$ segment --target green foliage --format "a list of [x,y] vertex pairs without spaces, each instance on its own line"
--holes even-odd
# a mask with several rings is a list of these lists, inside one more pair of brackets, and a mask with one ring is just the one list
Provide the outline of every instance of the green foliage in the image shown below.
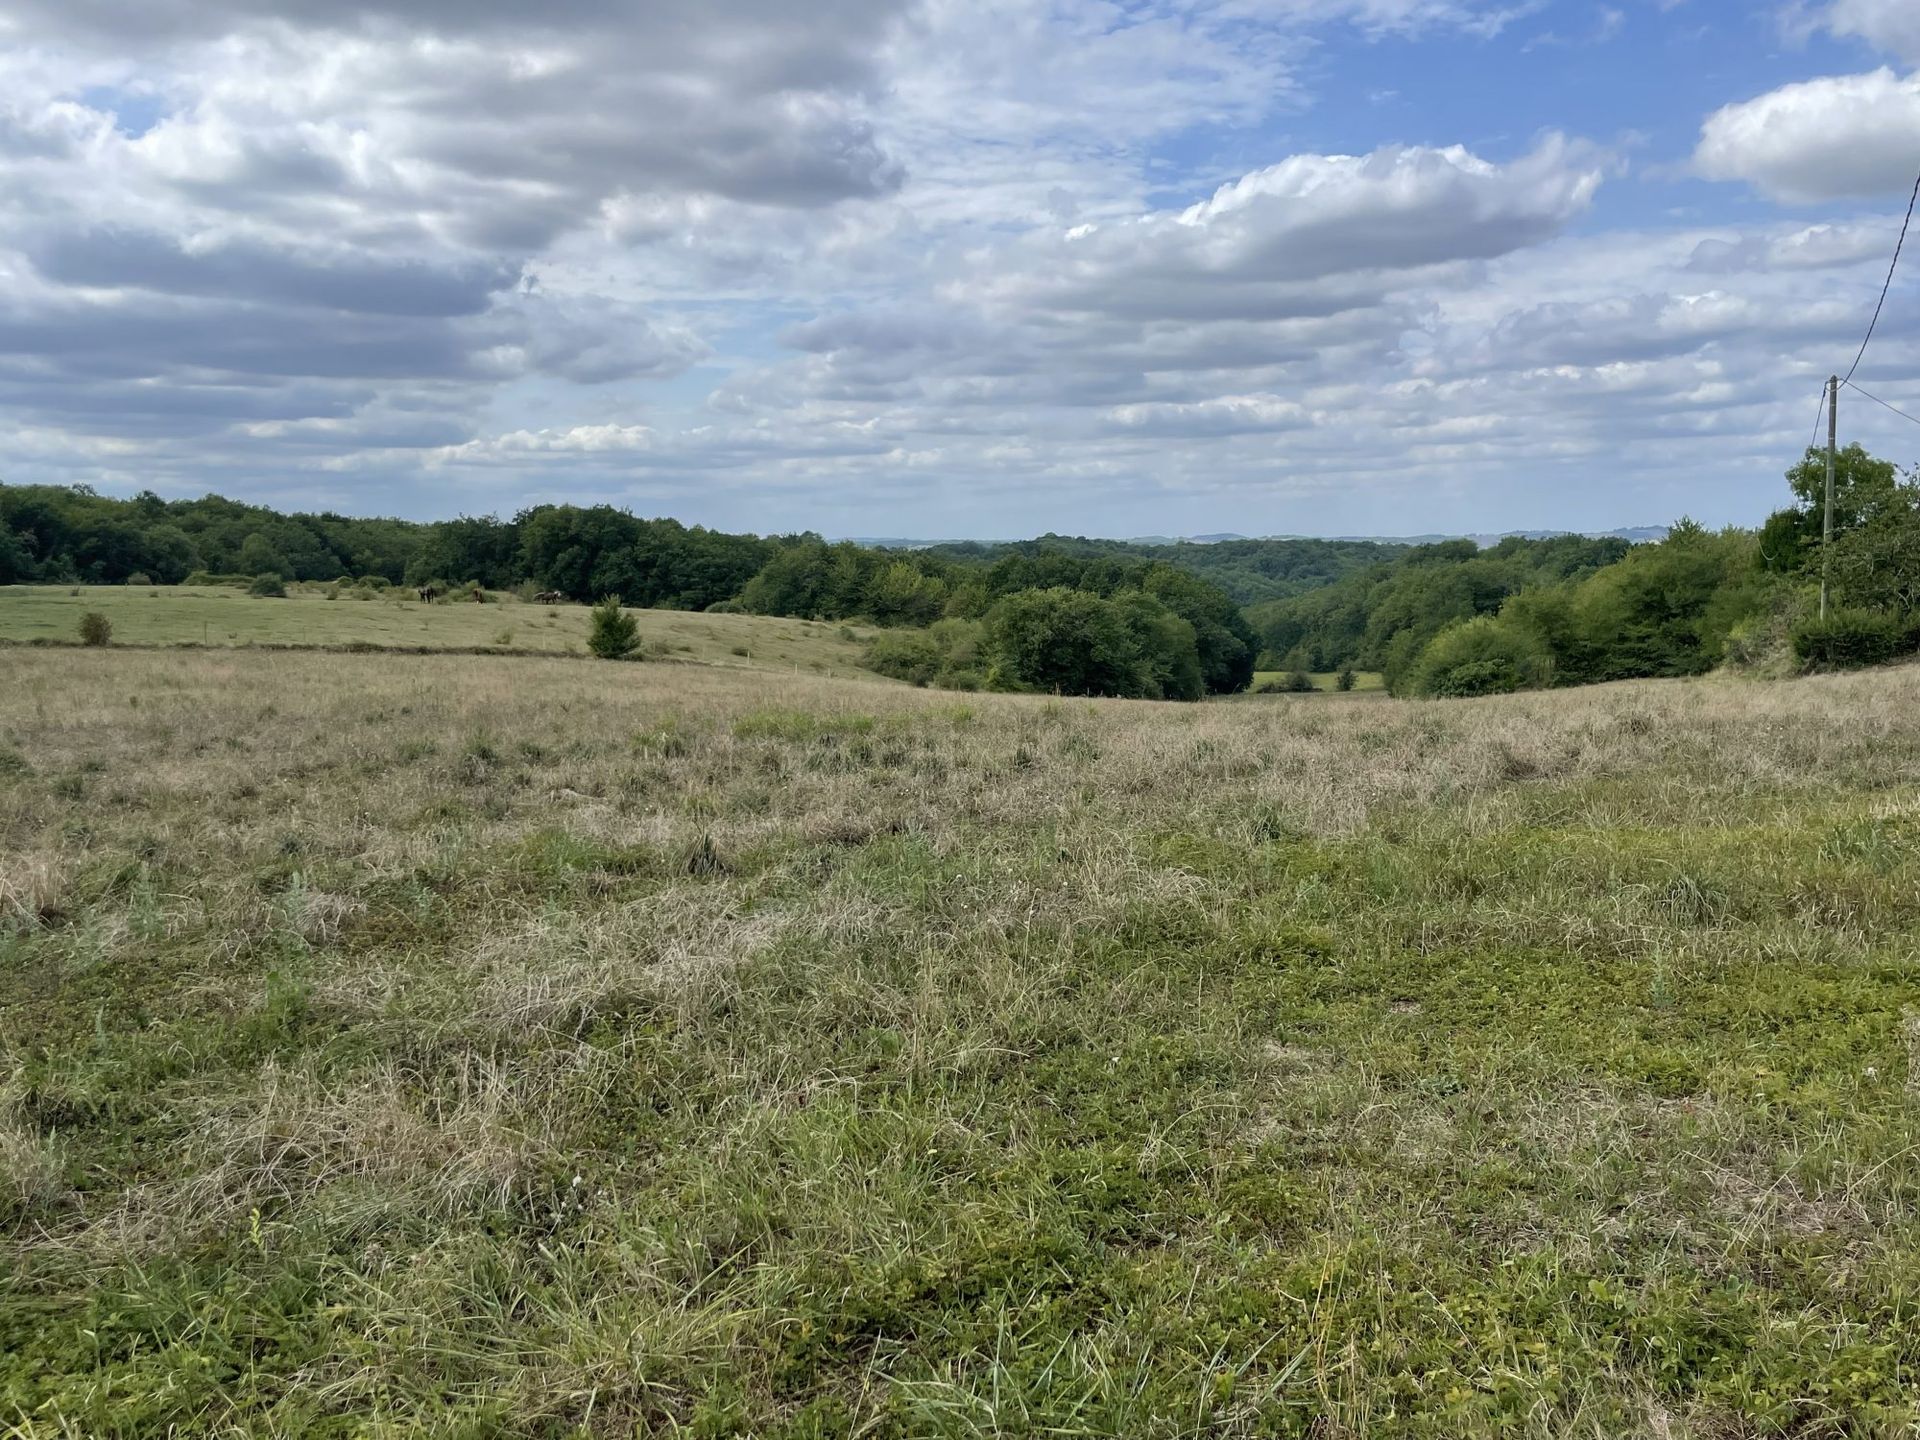
[[1465,539],[1407,548],[1323,588],[1281,602],[1253,607],[1249,614],[1261,650],[1270,657],[1270,667],[1332,673],[1347,667],[1385,671],[1390,686],[1397,683],[1429,640],[1450,625],[1480,615],[1495,615],[1510,598],[1525,591],[1567,584],[1616,563],[1631,550],[1624,540],[1564,536],[1541,540],[1509,538],[1483,551]]
[[[1071,590],[1120,605],[1122,628],[1135,633],[1136,660],[1119,665],[1137,674],[1123,682],[1108,673],[1095,677],[1078,661],[1065,662],[1071,684],[1125,685],[1073,693],[1142,694],[1179,698],[1244,689],[1253,676],[1254,632],[1228,596],[1210,584],[1163,561],[1144,562],[1127,555],[1069,553],[1048,548],[1012,547],[989,565],[962,546],[906,553],[869,549],[846,542],[830,546],[810,536],[781,550],[741,592],[742,607],[758,613],[808,618],[864,618],[883,625],[923,624],[942,612],[951,620],[985,616],[1008,598],[1041,590]],[[936,664],[926,646],[905,640],[876,651],[883,673],[923,676]],[[1032,655],[1002,671],[1004,684],[1053,686],[1015,678],[1032,668]],[[1083,617],[1101,613],[1098,606],[1081,606]]]
[[1571,634],[1552,652],[1563,683],[1583,683],[1649,676],[1677,676],[1703,673],[1721,662],[1728,632],[1761,607],[1761,592],[1755,579],[1756,541],[1749,532],[1729,531],[1713,534],[1683,519],[1663,543],[1638,547],[1619,563],[1598,572],[1571,591]]
[[1146,593],[1134,591],[1109,599],[1079,589],[1055,588],[1017,591],[996,604],[985,624],[990,683],[1000,688],[1064,694],[1195,700],[1203,696],[1204,686],[1193,626]]
[[282,578],[278,573],[266,572],[255,575],[247,587],[247,593],[251,596],[262,598],[286,598],[287,592]]
[[1496,617],[1478,616],[1442,632],[1424,647],[1403,680],[1406,694],[1453,698],[1505,693],[1546,684],[1552,676],[1552,657],[1537,636],[1517,624]]
[[1860,521],[1836,536],[1831,557],[1832,582],[1835,593],[1850,605],[1904,614],[1920,610],[1920,486],[1910,481],[1893,486]]
[[623,611],[621,597],[609,594],[591,612],[588,646],[593,654],[604,659],[622,659],[630,655],[639,645],[638,622]]
[[1909,618],[1886,612],[1854,608],[1831,610],[1825,620],[1815,615],[1805,618],[1792,629],[1791,640],[1795,657],[1806,666],[1830,669],[1854,668],[1883,663],[1920,648],[1920,624]]
[[[1107,560],[1163,564],[1198,578],[1225,594],[1236,607],[1289,597],[1328,585],[1347,575],[1392,558],[1404,547],[1374,542],[1309,539],[1233,539],[1209,543],[1106,540],[1050,534],[1026,542],[966,542],[934,546],[922,553],[967,562],[1032,559],[1044,566],[1061,558],[1078,563]],[[1026,586],[1073,583],[1059,574],[1048,576],[1042,569]],[[980,614],[985,610],[956,610],[949,606],[951,614]]]
[[98,612],[89,611],[81,617],[78,628],[79,636],[83,645],[91,647],[105,646],[111,642],[112,627],[108,617]]
[[1342,668],[1336,676],[1335,685],[1336,690],[1343,693],[1352,691],[1356,684],[1356,673],[1351,665]]
[[938,621],[925,631],[885,631],[870,640],[864,663],[876,672],[917,685],[977,691],[984,683],[982,653],[987,629],[982,622],[950,618]]
[[556,590],[576,600],[616,593],[637,607],[700,610],[733,597],[777,550],[777,542],[684,526],[670,519],[645,520],[611,507],[542,506],[524,513],[512,523],[512,538],[494,533],[500,522],[466,520],[442,529],[435,543],[454,550],[442,558],[440,573],[479,579],[501,589],[524,577],[539,590]]
[[1277,677],[1266,680],[1255,687],[1257,694],[1297,694],[1314,693],[1317,688],[1310,676],[1300,670],[1291,670]]

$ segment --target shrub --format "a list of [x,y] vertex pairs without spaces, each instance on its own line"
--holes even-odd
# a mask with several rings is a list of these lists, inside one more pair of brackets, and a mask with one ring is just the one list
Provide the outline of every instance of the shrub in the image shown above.
[[1018,591],[1002,599],[989,614],[983,651],[990,659],[989,683],[997,688],[1069,695],[1103,695],[1138,698],[1198,700],[1204,692],[1195,627],[1152,596],[1135,590],[1107,598],[1085,591],[1054,587]]
[[367,574],[359,577],[358,584],[366,589],[374,591],[385,591],[391,587],[391,583],[385,576],[376,574]]
[[942,619],[925,631],[899,630],[885,631],[869,640],[864,665],[878,673],[916,685],[960,689],[980,689],[984,681],[978,670],[985,629],[979,622],[952,618]]
[[153,583],[149,576],[143,572],[135,571],[125,579],[125,584],[131,587],[150,587]]
[[594,655],[607,659],[622,659],[631,654],[639,644],[638,625],[633,617],[624,613],[619,596],[608,596],[592,610],[588,646]]
[[1338,691],[1344,693],[1354,690],[1356,683],[1356,673],[1350,665],[1341,669],[1336,676],[1335,687]]
[[1803,665],[1819,668],[1850,668],[1883,663],[1914,649],[1917,637],[1910,622],[1892,614],[1858,609],[1838,609],[1824,619],[1809,616],[1794,627],[1791,638],[1794,654]]
[[938,644],[924,631],[901,630],[882,633],[869,642],[864,664],[879,674],[921,686],[932,685],[939,676],[944,658]]
[[111,623],[105,615],[98,612],[88,612],[81,617],[79,624],[79,635],[83,645],[91,647],[105,646],[110,643],[112,631]]
[[244,587],[251,584],[254,577],[248,575],[210,572],[202,569],[189,573],[181,583],[187,586],[231,586]]
[[1255,694],[1312,693],[1316,688],[1308,675],[1298,670],[1294,670],[1263,681],[1253,689]]
[[247,588],[247,592],[250,596],[266,598],[286,598],[287,592],[282,578],[277,574],[269,572],[255,576]]
[[1438,634],[1421,650],[1405,676],[1404,687],[1411,694],[1453,698],[1506,693],[1549,683],[1553,663],[1538,635],[1527,629],[1485,615],[1456,624]]

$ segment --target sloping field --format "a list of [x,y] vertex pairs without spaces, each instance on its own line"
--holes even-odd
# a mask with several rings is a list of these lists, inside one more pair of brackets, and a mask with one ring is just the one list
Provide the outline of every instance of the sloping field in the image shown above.
[[1920,669],[1758,686],[1672,682],[1444,705],[1326,696],[1200,707],[942,695],[869,681],[481,657],[12,649],[0,663],[0,1433],[22,1436],[1570,1436],[1907,1435],[1920,1416]]
[[[80,618],[91,610],[108,616],[116,644],[153,645],[346,647],[356,645],[435,650],[499,649],[509,652],[585,654],[590,610],[578,604],[536,605],[502,596],[491,603],[422,603],[411,589],[398,588],[376,599],[326,599],[323,588],[296,587],[286,598],[256,598],[234,587],[0,586],[0,641],[76,642]],[[645,655],[729,666],[838,672],[859,668],[863,653],[859,639],[872,634],[872,628],[747,615],[635,609]]]

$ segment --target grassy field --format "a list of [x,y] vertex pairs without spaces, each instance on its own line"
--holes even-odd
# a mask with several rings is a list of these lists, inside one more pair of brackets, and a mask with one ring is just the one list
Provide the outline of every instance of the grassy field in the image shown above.
[[[535,605],[504,597],[493,603],[421,603],[410,589],[372,600],[325,599],[324,587],[297,587],[284,599],[255,598],[234,587],[0,587],[0,641],[74,641],[82,615],[93,610],[108,616],[116,643],[142,645],[266,645],[343,646],[355,644],[427,649],[497,648],[515,652],[584,654],[590,609],[579,605]],[[746,615],[635,610],[646,655],[745,668],[807,669],[832,673],[858,669],[871,628]]]
[[[1383,692],[1385,688],[1384,677],[1380,672],[1356,672],[1353,693],[1372,692]],[[1338,672],[1307,672],[1317,691],[1326,692],[1336,692]],[[1266,683],[1283,681],[1290,672],[1284,671],[1257,671],[1252,682],[1254,688]]]
[[483,657],[13,649],[0,695],[0,1435],[49,1436],[1617,1436],[1912,1436],[1920,1372],[1920,668],[1766,685],[1667,682],[1439,705],[1329,696],[1190,706],[941,695],[873,681]]

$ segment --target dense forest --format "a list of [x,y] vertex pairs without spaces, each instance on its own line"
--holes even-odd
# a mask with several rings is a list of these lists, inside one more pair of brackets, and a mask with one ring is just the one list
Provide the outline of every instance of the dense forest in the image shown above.
[[[123,501],[75,488],[0,486],[0,583],[167,583],[271,575],[302,582],[352,579],[556,592],[582,602],[615,595],[631,606],[865,621],[885,628],[869,652],[873,669],[920,684],[1178,699],[1245,690],[1258,668],[1306,672],[1379,671],[1395,694],[1453,696],[1640,677],[1697,675],[1729,661],[1759,667],[1871,664],[1920,648],[1920,484],[1854,445],[1837,457],[1833,545],[1821,545],[1825,455],[1811,449],[1787,476],[1791,500],[1759,529],[1712,532],[1683,519],[1657,544],[1578,536],[1405,546],[1356,541],[1252,540],[1166,545],[1046,535],[1034,541],[884,549],[807,534],[767,537],[724,533],[604,507],[536,506],[510,519],[464,517],[436,523],[278,512],[213,496],[170,502],[148,492]],[[1822,619],[1817,600],[1821,570],[1830,573],[1832,604]]]
[[1124,557],[1163,562],[1208,580],[1242,606],[1299,595],[1334,582],[1355,571],[1387,561],[1408,547],[1385,542],[1299,538],[1278,540],[1241,538],[1210,543],[1182,542],[1166,544],[1047,535],[1032,540],[1013,542],[954,542],[928,547],[922,553],[951,558],[996,561],[1021,556],[1062,555],[1085,559]]
[[[1466,541],[1419,546],[1303,595],[1250,608],[1265,668],[1327,671],[1350,667],[1383,671],[1389,689],[1402,694],[1467,695],[1532,687],[1704,673],[1729,660],[1752,666],[1873,664],[1920,648],[1920,484],[1855,444],[1837,456],[1833,546],[1823,562],[1821,540],[1826,455],[1813,449],[1786,476],[1793,503],[1774,513],[1760,530],[1711,531],[1684,519],[1659,543],[1632,545],[1617,539],[1509,539],[1483,550]],[[1830,569],[1832,606],[1820,619],[1817,588],[1823,563]]]

